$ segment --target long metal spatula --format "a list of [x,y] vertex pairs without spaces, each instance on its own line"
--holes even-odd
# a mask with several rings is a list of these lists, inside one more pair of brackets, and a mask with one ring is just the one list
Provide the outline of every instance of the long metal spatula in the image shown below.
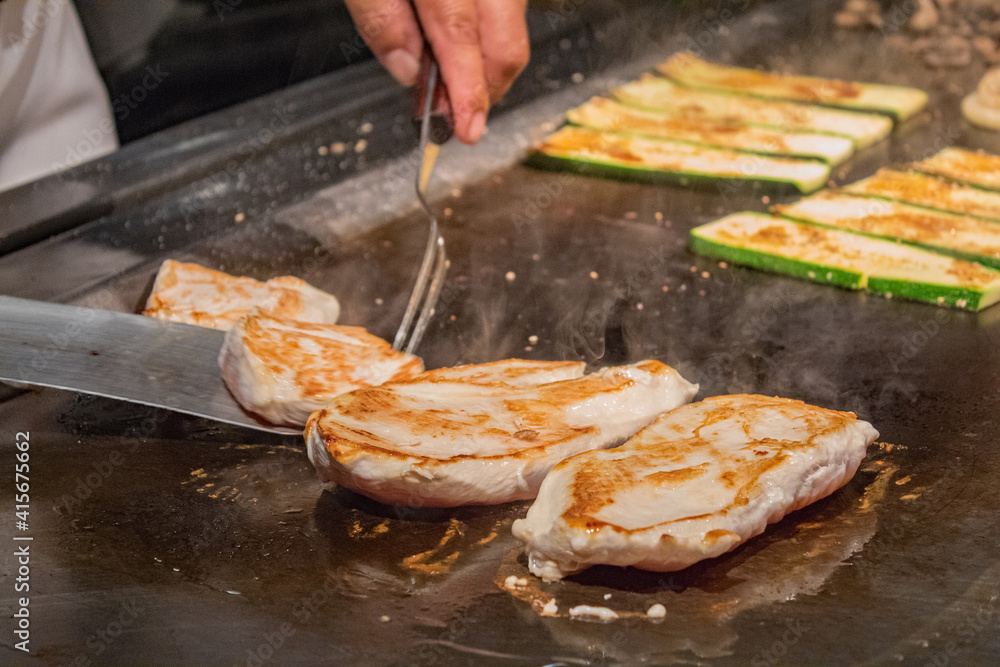
[[301,435],[301,430],[270,425],[259,421],[240,407],[224,385],[217,360],[224,338],[224,332],[197,326],[167,322],[143,316],[0,296],[0,380],[71,390],[152,406],[273,433]]

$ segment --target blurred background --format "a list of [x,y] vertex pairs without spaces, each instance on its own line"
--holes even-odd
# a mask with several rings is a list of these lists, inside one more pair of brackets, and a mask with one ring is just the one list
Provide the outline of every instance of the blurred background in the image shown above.
[[[97,64],[115,107],[119,138],[123,144],[156,131],[233,104],[373,57],[355,29],[343,2],[325,0],[87,0],[76,0],[76,6]],[[126,113],[120,103],[147,76],[147,67],[156,67],[169,74],[141,105],[141,112]]]

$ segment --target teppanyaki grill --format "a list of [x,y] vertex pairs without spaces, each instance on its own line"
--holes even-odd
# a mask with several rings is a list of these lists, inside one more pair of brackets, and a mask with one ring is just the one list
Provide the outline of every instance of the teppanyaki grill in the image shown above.
[[[722,558],[669,575],[596,568],[557,584],[541,584],[529,575],[510,526],[527,504],[445,510],[383,506],[317,482],[300,441],[105,400],[52,391],[8,392],[0,408],[5,460],[12,461],[17,431],[31,433],[32,640],[37,662],[323,664],[665,664],[674,661],[732,664],[989,661],[1000,638],[995,620],[1000,571],[992,536],[1000,495],[991,481],[999,471],[1000,333],[995,312],[965,313],[831,289],[699,259],[686,250],[689,229],[734,210],[765,210],[764,192],[739,188],[693,190],[623,183],[533,170],[518,164],[526,147],[561,121],[561,112],[640,74],[679,49],[696,45],[707,58],[789,71],[914,86],[931,92],[930,110],[835,171],[841,184],[867,176],[883,165],[919,159],[949,144],[998,151],[997,139],[960,121],[957,101],[978,81],[982,65],[944,72],[927,66],[882,32],[838,32],[831,26],[841,3],[772,2],[743,13],[742,4],[685,7],[591,3],[537,4],[531,15],[539,42],[530,68],[479,148],[444,147],[431,190],[452,262],[438,311],[422,346],[428,367],[511,357],[584,360],[597,367],[659,357],[702,386],[701,396],[739,392],[790,396],[877,422],[882,438],[850,485]],[[74,191],[83,204],[36,220],[85,223],[0,257],[0,283],[4,294],[135,312],[161,259],[172,256],[259,278],[292,273],[339,296],[344,320],[389,337],[398,323],[427,232],[412,196],[408,99],[370,65],[362,65],[150,139],[175,146],[171,172],[126,184],[131,165],[146,159],[142,141],[103,161],[33,187],[33,193]],[[180,136],[197,137],[208,127],[225,128],[219,146],[186,160]],[[269,142],[256,142],[236,128],[270,115],[287,119]],[[620,619],[603,625],[569,616],[580,604],[615,609]],[[644,618],[653,604],[665,606],[662,622]],[[560,612],[540,615],[551,598]]]

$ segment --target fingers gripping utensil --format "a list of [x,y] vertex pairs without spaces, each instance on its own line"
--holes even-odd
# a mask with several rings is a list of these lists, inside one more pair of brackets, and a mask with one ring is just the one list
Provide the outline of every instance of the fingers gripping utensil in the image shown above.
[[413,353],[421,340],[434,311],[443,283],[447,266],[444,241],[439,231],[439,225],[425,198],[424,194],[439,148],[431,135],[435,94],[438,83],[438,65],[432,58],[428,70],[424,107],[421,115],[419,149],[422,160],[416,178],[416,191],[417,197],[430,222],[430,231],[423,259],[403,319],[394,339],[393,349]]

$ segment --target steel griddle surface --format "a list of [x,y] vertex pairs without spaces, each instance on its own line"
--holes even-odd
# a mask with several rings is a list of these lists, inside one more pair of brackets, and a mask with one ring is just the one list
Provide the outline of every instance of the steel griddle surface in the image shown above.
[[[791,516],[731,554],[671,575],[599,567],[558,584],[541,584],[529,575],[509,525],[529,504],[447,510],[390,507],[317,483],[301,442],[111,401],[46,390],[23,394],[0,404],[5,460],[12,461],[14,432],[31,431],[33,659],[14,652],[9,632],[2,640],[5,659],[44,664],[565,664],[945,664],[989,664],[1000,644],[1000,560],[995,545],[996,516],[1000,510],[1000,308],[968,314],[813,285],[694,257],[685,248],[688,230],[727,211],[765,208],[758,190],[693,191],[565,176],[515,165],[441,195],[438,202],[452,264],[441,306],[421,351],[430,367],[503,358],[582,359],[598,366],[658,357],[701,385],[700,397],[740,391],[779,395],[860,414],[883,434],[853,481],[833,496]],[[384,226],[329,243],[268,219],[192,241],[175,254],[254,275],[290,272],[336,293],[344,305],[343,320],[389,337],[398,322],[426,233],[420,215],[403,213]],[[918,85],[932,91],[932,112],[852,161],[837,178],[854,181],[886,163],[916,158],[947,144],[997,148],[956,118],[958,91],[971,88],[979,72],[933,74],[871,34],[832,35],[821,12],[805,28],[771,11],[747,29],[780,36],[740,55],[740,63],[793,66],[803,72]],[[76,296],[128,308],[140,301],[157,265],[153,259],[140,268]],[[567,618],[569,608],[581,604],[609,607],[623,618],[604,624]],[[12,614],[13,560],[5,551],[1,594]],[[640,617],[655,602],[667,607],[662,622]],[[556,617],[536,613],[552,597],[559,604]]]

